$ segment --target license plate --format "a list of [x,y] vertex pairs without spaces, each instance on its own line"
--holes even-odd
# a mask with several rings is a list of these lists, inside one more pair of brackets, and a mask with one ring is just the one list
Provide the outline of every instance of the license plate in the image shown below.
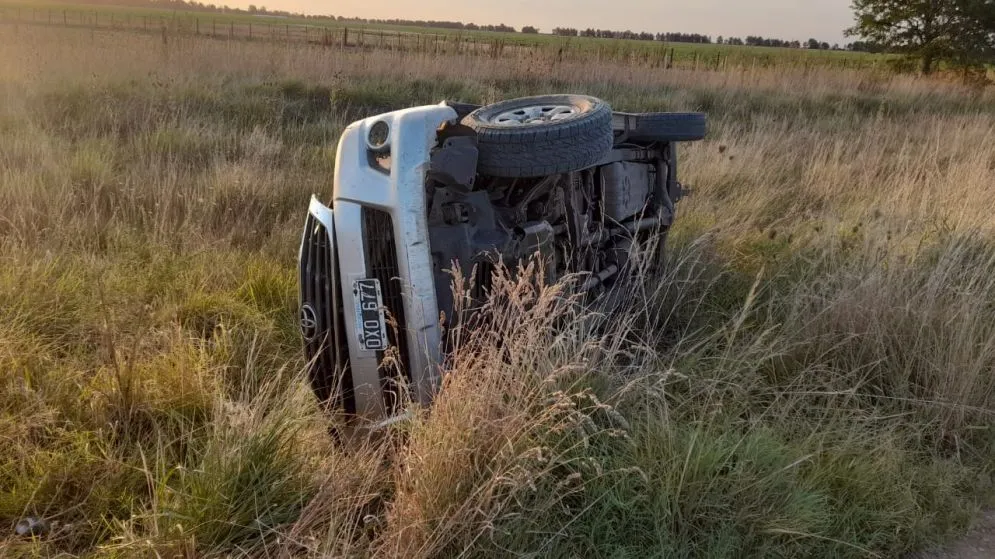
[[374,279],[355,280],[353,287],[357,330],[361,348],[366,351],[385,351],[388,345],[385,318],[382,300],[382,294],[379,280]]

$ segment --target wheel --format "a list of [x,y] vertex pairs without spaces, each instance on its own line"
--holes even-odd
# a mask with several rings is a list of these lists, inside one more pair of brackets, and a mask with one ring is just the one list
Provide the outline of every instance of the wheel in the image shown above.
[[607,155],[613,146],[612,111],[608,104],[597,98],[578,95],[549,95],[508,100],[483,107],[465,117],[461,123],[476,131],[479,151],[478,170],[483,175],[514,178],[536,177],[581,170],[595,165]]
[[705,138],[707,131],[707,116],[702,113],[642,113],[635,115],[635,124],[629,134],[629,139],[639,142],[666,142],[697,141]]

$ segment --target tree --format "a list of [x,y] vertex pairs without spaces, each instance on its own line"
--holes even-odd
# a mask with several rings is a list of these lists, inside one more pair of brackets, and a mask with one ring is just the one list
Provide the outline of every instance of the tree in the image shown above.
[[961,16],[966,23],[952,38],[951,45],[950,63],[965,70],[965,74],[972,69],[983,78],[987,73],[986,64],[995,63],[995,0],[962,0],[958,2]]
[[856,24],[845,32],[849,36],[858,36],[872,43],[919,60],[922,74],[931,74],[939,61],[945,61],[963,66],[982,65],[995,49],[995,0],[853,0]]
[[521,31],[521,33],[526,34],[536,34],[538,33],[538,29],[536,27],[530,26],[524,26]]

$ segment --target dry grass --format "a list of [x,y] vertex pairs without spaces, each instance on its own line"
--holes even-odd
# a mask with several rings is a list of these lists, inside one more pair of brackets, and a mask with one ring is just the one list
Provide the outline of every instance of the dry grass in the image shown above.
[[[56,522],[53,533],[35,542],[0,536],[3,556],[510,556],[896,556],[961,530],[990,494],[993,457],[995,257],[990,216],[995,212],[995,96],[954,84],[856,72],[789,69],[700,73],[524,60],[413,56],[199,40],[168,43],[147,36],[0,28],[0,451],[0,526],[31,514]],[[684,148],[681,173],[695,193],[682,204],[667,278],[650,278],[622,315],[603,315],[571,305],[567,285],[537,288],[524,277],[503,279],[489,308],[492,327],[467,333],[436,406],[376,440],[344,449],[331,444],[324,419],[301,382],[294,260],[307,197],[330,188],[331,148],[344,125],[362,115],[447,98],[475,101],[569,89],[603,96],[620,110],[706,109],[713,119],[711,139]]]

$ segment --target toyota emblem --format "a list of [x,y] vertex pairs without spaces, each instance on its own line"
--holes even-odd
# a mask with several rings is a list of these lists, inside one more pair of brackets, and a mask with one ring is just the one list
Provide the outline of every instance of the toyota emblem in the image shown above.
[[313,307],[309,304],[306,304],[301,307],[300,314],[300,325],[303,337],[308,342],[313,342],[318,334],[318,321],[316,313]]

